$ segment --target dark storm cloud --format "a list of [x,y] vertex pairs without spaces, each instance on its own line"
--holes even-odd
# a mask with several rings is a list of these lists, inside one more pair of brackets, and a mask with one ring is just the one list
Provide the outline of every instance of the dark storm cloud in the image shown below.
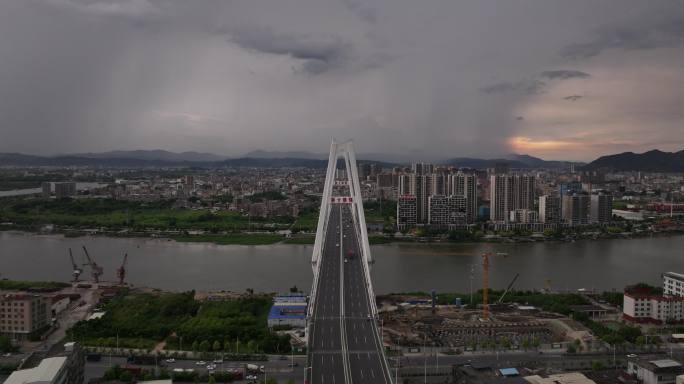
[[[478,0],[474,2],[391,0],[0,0],[0,152],[58,153],[155,148],[240,155],[252,149],[322,151],[331,136],[357,139],[359,152],[406,153],[427,158],[449,155],[490,156],[510,152],[510,138],[522,137],[516,142],[531,145],[539,138],[545,146],[568,129],[605,131],[605,137],[620,136],[626,126],[647,126],[652,131],[681,135],[681,108],[677,105],[663,111],[662,105],[681,104],[682,97],[666,92],[682,82],[683,50],[654,48],[680,46],[682,9],[679,2],[655,0],[575,0],[571,2]],[[556,53],[565,46],[570,56],[589,57],[608,48],[625,48],[571,65]],[[572,103],[562,99],[569,95],[591,95],[593,103]],[[561,134],[552,127],[557,116],[570,111]],[[652,48],[647,57],[639,59],[636,48]],[[649,16],[654,8],[667,17]],[[625,118],[625,110],[637,115]]]
[[676,8],[672,14],[665,16],[658,16],[650,18],[633,20],[616,25],[606,26],[596,30],[593,34],[593,38],[588,42],[569,44],[560,51],[560,55],[565,58],[587,58],[595,56],[606,50],[612,49],[637,50],[656,49],[654,48],[681,46],[684,42],[684,11],[681,6],[677,12]]
[[371,24],[376,23],[377,19],[377,13],[376,9],[368,7],[364,2],[355,0],[340,0],[348,10],[364,21]]
[[247,50],[261,53],[288,56],[302,61],[300,70],[305,73],[315,75],[323,73],[329,70],[342,67],[352,60],[353,48],[351,43],[343,41],[341,37],[331,36],[322,38],[309,35],[279,34],[268,28],[244,28],[229,32],[229,40]]
[[534,78],[530,79],[513,82],[501,82],[492,84],[481,88],[481,91],[488,94],[517,93],[530,95],[543,93],[546,86],[547,82],[541,79],[556,81],[562,80],[590,78],[590,74],[581,71],[573,70],[546,70]]
[[488,94],[513,93],[536,94],[541,93],[546,83],[540,80],[528,80],[530,81],[508,82],[495,83],[481,88],[481,91]]
[[563,80],[575,78],[589,78],[590,74],[581,71],[573,70],[551,70],[549,71],[545,71],[541,73],[541,77],[553,80],[557,80],[558,79]]
[[576,101],[582,98],[584,96],[578,95],[572,95],[564,97],[564,100]]

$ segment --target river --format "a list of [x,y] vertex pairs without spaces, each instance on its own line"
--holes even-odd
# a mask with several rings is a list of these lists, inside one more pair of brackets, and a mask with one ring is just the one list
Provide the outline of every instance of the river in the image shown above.
[[[468,244],[393,244],[371,246],[371,252],[376,261],[372,268],[373,280],[376,293],[408,291],[468,292],[470,288],[470,270],[474,264],[473,285],[476,289],[481,285],[482,271],[480,253],[489,249],[499,252],[507,252],[508,256],[496,256],[491,258],[490,287],[502,290],[517,273],[521,273],[515,288],[522,289],[543,288],[548,278],[553,290],[579,289],[622,290],[625,285],[643,281],[660,285],[660,274],[668,270],[684,272],[684,236],[646,238],[590,241],[580,241],[572,243]],[[68,238],[58,235],[39,235],[15,232],[0,232],[0,274],[2,278],[16,279],[68,281],[72,272],[67,249],[72,248],[78,263],[83,260],[81,245],[86,245],[90,253],[104,268],[106,280],[112,280],[124,254],[128,252],[127,281],[134,284],[176,291],[195,289],[243,291],[248,288],[266,292],[284,291],[294,285],[308,292],[312,279],[310,261],[312,246],[302,245],[227,246],[202,243],[180,243],[158,239],[92,237]],[[82,277],[88,278],[86,269]]]

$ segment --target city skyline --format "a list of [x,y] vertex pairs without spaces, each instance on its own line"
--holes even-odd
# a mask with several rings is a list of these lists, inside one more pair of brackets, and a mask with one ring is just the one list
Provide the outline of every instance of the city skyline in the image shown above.
[[503,4],[491,1],[463,4],[341,0],[325,2],[293,1],[206,2],[191,6],[172,0],[74,0],[26,1],[12,0],[0,3],[0,46],[9,48],[0,52],[0,96],[3,100],[0,152],[51,153],[100,152],[115,149],[163,148],[175,151],[211,152],[232,157],[256,149],[319,151],[331,137],[356,139],[359,153],[408,153],[427,160],[433,153],[455,153],[469,157],[492,157],[519,152],[548,159],[589,161],[601,155],[627,151],[642,152],[655,148],[670,152],[684,148],[681,132],[681,72],[684,8],[676,2],[589,2],[555,3],[524,1]]

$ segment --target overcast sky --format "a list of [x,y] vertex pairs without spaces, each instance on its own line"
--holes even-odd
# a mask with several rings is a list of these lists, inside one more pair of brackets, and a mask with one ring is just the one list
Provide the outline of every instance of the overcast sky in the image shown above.
[[358,153],[409,153],[426,159],[465,156],[490,157],[516,151],[549,159],[591,160],[601,154],[654,149],[684,150],[684,1],[508,0],[191,0],[1,0],[0,5],[0,152],[50,154],[127,149],[193,150],[235,156],[255,149],[326,151],[331,137],[355,140]]

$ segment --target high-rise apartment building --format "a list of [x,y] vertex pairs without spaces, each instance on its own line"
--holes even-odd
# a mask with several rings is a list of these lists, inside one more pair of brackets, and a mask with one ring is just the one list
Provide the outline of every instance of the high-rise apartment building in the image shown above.
[[492,175],[490,179],[490,220],[494,222],[504,222],[508,220],[509,213],[513,206],[512,199],[512,185],[509,175],[498,174],[496,175]]
[[466,203],[466,208],[467,222],[471,223],[475,222],[477,215],[478,202],[477,195],[477,177],[473,174],[466,174],[460,171],[454,174],[449,174],[447,180],[447,186],[446,195],[461,196],[465,197]]
[[561,202],[559,197],[547,195],[539,196],[539,203],[538,207],[539,213],[539,221],[543,223],[552,224],[557,224],[561,222]]
[[612,195],[604,193],[595,193],[591,195],[590,212],[590,223],[607,223],[612,221],[612,208],[613,200]]
[[76,182],[58,182],[54,183],[55,195],[57,199],[64,198],[74,196],[76,193]]
[[589,220],[590,202],[590,196],[586,194],[572,194],[562,196],[562,208],[561,213],[563,222],[572,226],[583,225],[588,224]]
[[510,211],[509,220],[512,223],[519,223],[528,224],[535,223],[539,221],[539,216],[538,212],[534,210],[524,209],[517,209]]
[[415,196],[411,195],[404,194],[397,197],[397,227],[400,231],[408,229],[417,226],[417,200]]
[[42,328],[48,325],[50,313],[48,301],[40,295],[17,293],[11,293],[0,296],[0,334],[4,335],[16,340],[26,340],[29,334]]
[[358,166],[358,174],[359,180],[366,180],[371,174],[371,164],[367,163],[359,163]]
[[532,210],[535,206],[535,176],[523,174],[521,175],[515,175],[511,176],[513,185],[512,187],[513,193],[513,209],[523,209]]
[[426,175],[413,173],[408,175],[402,175],[400,178],[400,185],[399,196],[406,195],[411,195],[416,198],[417,210],[417,222],[421,224],[427,223],[428,219],[428,199],[431,194],[431,189],[432,185],[431,181],[432,177],[430,174]]
[[44,198],[48,198],[51,196],[52,184],[51,182],[42,182],[41,185],[42,193],[42,197]]
[[445,174],[441,173],[434,173],[430,175],[430,185],[429,189],[430,195],[444,195],[448,194],[447,191],[447,178]]
[[517,175],[497,174],[490,177],[490,220],[496,222],[506,222],[510,220],[510,211],[519,209],[530,210],[534,210],[535,190],[535,177],[531,175]]
[[463,196],[457,196],[433,195],[429,197],[429,225],[433,227],[444,229],[448,229],[464,227],[467,225],[466,204],[466,198]]
[[434,166],[433,164],[425,163],[416,163],[412,164],[412,173],[416,174],[421,175],[431,174],[434,173]]

